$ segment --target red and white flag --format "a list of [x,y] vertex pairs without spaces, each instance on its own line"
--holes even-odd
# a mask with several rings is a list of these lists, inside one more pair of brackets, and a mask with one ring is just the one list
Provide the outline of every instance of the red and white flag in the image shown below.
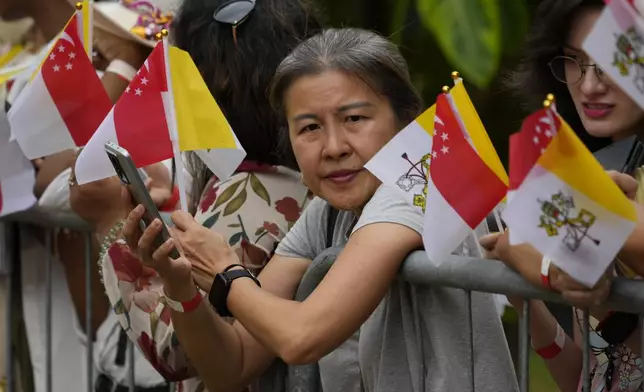
[[506,184],[494,173],[468,141],[450,104],[446,95],[440,94],[436,102],[436,113],[434,119],[435,126],[432,140],[431,159],[428,178],[423,239],[426,252],[430,260],[440,263],[464,241],[467,237],[505,197],[507,190]]
[[126,149],[137,167],[141,168],[173,157],[173,149],[170,132],[166,116],[164,98],[168,93],[163,45],[158,43],[135,77],[96,131],[93,137],[80,154],[76,164],[76,177],[79,184],[84,184],[112,176],[116,174],[104,150],[105,142],[111,141]]
[[84,48],[79,32],[79,14],[77,11],[69,21],[31,81],[11,108],[8,115],[11,126],[11,133],[29,159],[35,159],[50,155],[71,148],[84,146],[110,110],[112,104]]
[[[554,115],[554,110],[542,110],[529,115],[522,124],[521,131],[511,135],[509,139],[509,187],[507,197],[508,204],[510,203],[521,185],[533,169],[541,156],[556,133],[560,126],[559,116]],[[509,242],[513,245],[517,245],[523,242],[516,232],[511,231],[509,235]]]
[[509,164],[510,168],[509,177],[508,204],[516,191],[532,169],[554,135],[559,127],[556,116],[548,116],[546,111],[539,111],[527,117],[522,124],[521,131],[510,136],[509,147]]

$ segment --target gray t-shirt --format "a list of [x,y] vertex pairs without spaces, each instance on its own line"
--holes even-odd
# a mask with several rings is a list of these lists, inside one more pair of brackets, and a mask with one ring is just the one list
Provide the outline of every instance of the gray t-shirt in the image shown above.
[[[346,391],[388,392],[392,391],[419,392],[470,391],[469,367],[471,362],[468,322],[467,294],[462,290],[440,287],[414,285],[397,280],[391,283],[389,291],[376,310],[350,339],[319,362],[323,388],[325,392]],[[472,293],[472,312],[474,343],[475,386],[477,392],[517,392],[518,388],[509,351],[500,320],[496,312],[493,296],[482,293]],[[386,222],[402,224],[422,234],[423,217],[421,212],[407,203],[397,190],[381,185],[356,221],[354,213],[342,211],[338,214],[333,234],[333,246],[345,245],[352,233],[369,224]],[[327,202],[317,198],[312,200],[302,216],[278,246],[276,253],[282,256],[313,259],[326,248]],[[460,246],[454,253],[466,254],[477,246],[472,240]]]

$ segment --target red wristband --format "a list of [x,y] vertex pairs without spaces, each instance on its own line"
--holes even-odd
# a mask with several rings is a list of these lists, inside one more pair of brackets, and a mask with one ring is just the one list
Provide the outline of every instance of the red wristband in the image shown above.
[[195,295],[191,300],[183,302],[175,301],[170,298],[165,294],[165,301],[168,306],[172,309],[178,312],[185,313],[191,312],[198,307],[202,300],[202,296],[198,289]]
[[160,207],[160,211],[169,212],[171,212],[175,210],[180,198],[178,186],[175,185],[173,188],[172,193],[169,199]]
[[551,359],[555,357],[560,354],[565,344],[566,336],[563,330],[559,324],[557,324],[557,330],[555,338],[552,343],[546,346],[539,349],[535,349],[535,351],[538,355],[544,359]]
[[552,288],[549,277],[549,269],[551,262],[552,261],[544,256],[542,259],[541,268],[541,275],[542,285],[548,289],[552,289]]

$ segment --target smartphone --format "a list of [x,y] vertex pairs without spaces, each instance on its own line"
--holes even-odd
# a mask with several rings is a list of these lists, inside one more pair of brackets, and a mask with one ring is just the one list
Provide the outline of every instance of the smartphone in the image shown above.
[[597,151],[593,154],[605,170],[613,170],[632,175],[635,169],[644,164],[644,149],[641,143],[635,135],[617,142]]
[[[108,140],[105,144],[105,150],[119,178],[123,184],[127,186],[135,202],[145,207],[145,213],[141,222],[142,231],[156,219],[159,219],[162,223],[162,230],[153,243],[155,249],[162,245],[170,236],[169,231],[164,220],[152,199],[143,181],[144,177],[141,174],[142,170],[137,169],[127,150]],[[175,249],[171,252],[171,257],[175,258],[179,257],[179,252]]]

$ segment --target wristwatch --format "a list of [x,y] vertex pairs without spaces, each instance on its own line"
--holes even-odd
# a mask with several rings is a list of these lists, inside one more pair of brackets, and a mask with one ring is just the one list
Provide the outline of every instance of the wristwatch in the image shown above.
[[[253,273],[241,264],[234,264],[227,267],[223,272],[216,275],[211,288],[208,299],[211,304],[220,316],[225,317],[231,317],[233,316],[229,311],[227,307],[227,299],[231,284],[236,279],[244,277],[252,279],[260,288],[262,286]],[[236,267],[241,267],[241,269],[230,270]]]

